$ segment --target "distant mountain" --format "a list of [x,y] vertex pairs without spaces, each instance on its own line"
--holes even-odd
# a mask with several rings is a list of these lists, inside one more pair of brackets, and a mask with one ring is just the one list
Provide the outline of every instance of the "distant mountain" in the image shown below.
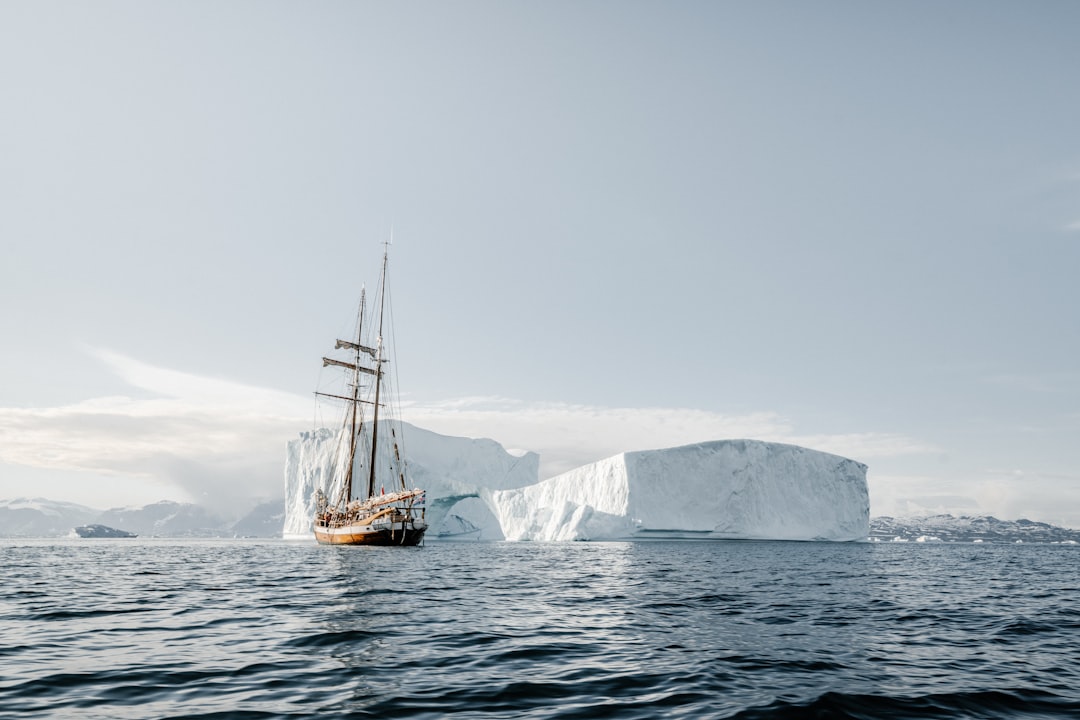
[[219,537],[229,535],[226,522],[202,506],[190,503],[181,503],[170,501],[161,501],[139,508],[118,508],[107,510],[95,519],[95,523],[123,529],[144,536],[173,537]]
[[926,517],[898,518],[884,516],[870,519],[870,540],[885,541],[939,542],[1044,543],[1080,543],[1080,531],[1023,519],[1014,521],[1000,520],[991,516],[970,516],[935,515]]
[[11,500],[0,500],[0,536],[32,537],[66,536],[74,527],[88,524],[100,515],[101,511],[73,503],[53,501],[40,498],[19,498]]
[[[259,503],[235,523],[230,523],[200,505],[163,501],[139,508],[116,508],[103,511],[72,503],[35,498],[20,498],[0,501],[0,537],[66,537],[77,527],[97,524],[119,529],[145,537],[281,537],[284,523],[285,505],[282,499]],[[870,521],[870,540],[875,541],[941,542],[1036,543],[1080,543],[1080,531],[1023,519],[1014,521],[1000,520],[991,516],[970,516],[935,515],[915,518],[873,517]],[[471,537],[477,527],[463,518],[450,516],[442,539]]]
[[230,528],[230,536],[243,537],[282,537],[285,515],[285,504],[284,497],[276,500],[260,503]]
[[236,523],[231,523],[200,505],[163,501],[140,507],[116,508],[103,511],[76,504],[36,498],[32,499],[21,498],[12,500],[0,500],[0,537],[66,537],[78,526],[99,525],[119,529],[145,537],[281,537],[284,519],[284,500],[260,503]]

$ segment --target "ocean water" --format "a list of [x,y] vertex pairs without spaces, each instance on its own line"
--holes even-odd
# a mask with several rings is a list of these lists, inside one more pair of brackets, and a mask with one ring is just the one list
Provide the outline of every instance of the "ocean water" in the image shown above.
[[406,718],[661,718],[1080,718],[1080,547],[1046,545],[915,545],[764,542],[520,543],[430,543],[424,548],[337,548],[281,541],[4,540],[0,550],[0,718],[148,718]]

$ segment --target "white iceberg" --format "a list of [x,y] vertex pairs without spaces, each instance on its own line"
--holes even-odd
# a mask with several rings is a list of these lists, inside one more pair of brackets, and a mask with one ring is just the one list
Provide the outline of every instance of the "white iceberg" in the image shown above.
[[[403,423],[403,451],[409,466],[412,484],[427,491],[428,540],[447,539],[526,540],[541,541],[676,538],[768,539],[845,541],[865,539],[869,532],[869,505],[865,465],[839,456],[790,445],[749,440],[724,440],[667,449],[621,453],[538,483],[539,457],[534,453],[509,453],[493,440],[447,437]],[[316,430],[289,442],[285,472],[286,495],[285,536],[311,538],[315,488],[326,488],[342,458],[338,431]]]
[[[494,440],[445,436],[401,422],[401,449],[407,461],[411,486],[425,489],[427,498],[426,518],[429,524],[428,540],[466,535],[487,540],[504,539],[498,521],[478,496],[481,489],[507,489],[537,483],[540,456],[532,452],[510,453]],[[321,487],[330,497],[340,490],[340,483],[333,483],[338,468],[347,462],[347,447],[340,441],[341,431],[321,429],[304,433],[288,443],[285,470],[286,508],[283,535],[287,538],[313,538],[314,491]],[[365,470],[357,466],[353,487],[363,487],[367,478],[359,476]],[[389,426],[380,425],[380,433],[389,432]]]
[[848,541],[866,539],[869,529],[869,504],[865,465],[845,458],[792,445],[746,440],[724,440],[661,450],[628,452],[579,468],[528,487],[512,490],[487,491],[481,495],[491,506],[507,539],[548,541],[650,538],[704,538]]

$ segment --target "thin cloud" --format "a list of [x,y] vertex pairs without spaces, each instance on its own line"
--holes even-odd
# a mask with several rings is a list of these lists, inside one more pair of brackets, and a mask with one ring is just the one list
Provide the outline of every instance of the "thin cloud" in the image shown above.
[[[88,349],[116,375],[148,397],[108,396],[52,408],[0,408],[0,462],[34,467],[146,478],[150,482],[180,487],[195,498],[226,502],[277,493],[281,487],[286,442],[311,426],[311,402],[307,397],[154,366],[109,350]],[[521,448],[540,453],[542,477],[549,477],[581,465],[626,451],[662,448],[726,438],[749,438],[804,445],[860,460],[938,451],[930,445],[901,435],[882,433],[800,435],[790,420],[772,411],[730,415],[688,408],[615,408],[555,402],[531,403],[501,396],[478,396],[423,403],[414,401],[402,404],[403,420],[446,435],[493,438],[508,448]]]
[[206,377],[151,365],[112,351],[89,347],[88,352],[105,364],[113,373],[133,387],[149,391],[158,395],[180,401],[186,406],[204,409],[245,409],[254,414],[278,414],[291,415],[297,411],[298,396],[274,390],[244,384],[229,380]]
[[460,399],[439,403],[414,403],[403,406],[405,419],[417,425],[448,434],[492,437],[509,446],[530,448],[540,453],[542,477],[546,477],[625,451],[663,448],[727,438],[748,438],[803,445],[864,461],[874,458],[940,452],[932,445],[896,434],[874,433],[803,435],[796,433],[790,420],[771,412],[728,415],[688,408],[613,408],[557,403],[524,403],[491,397],[474,399],[471,403]]
[[951,477],[943,482],[942,477],[878,474],[871,470],[867,478],[873,515],[908,516],[923,516],[937,514],[970,515],[991,515],[1003,519],[1035,519],[1067,527],[1080,527],[1080,513],[1074,509],[1080,506],[1080,476],[1039,473],[1016,469],[987,470],[970,477]]
[[975,497],[985,495],[985,489],[973,483],[955,481],[949,482],[946,489],[939,478],[926,476],[879,474],[871,470],[868,476],[868,486],[873,514],[898,517],[919,516],[938,514],[969,515],[989,514],[993,508],[984,507]]
[[193,497],[228,501],[280,492],[285,442],[303,428],[310,401],[277,391],[155,367],[113,352],[95,349],[90,352],[133,387],[152,393],[155,397],[108,396],[52,408],[0,408],[0,461],[25,466],[144,478],[150,481],[182,488]]
[[891,458],[914,455],[939,454],[943,451],[935,445],[897,434],[883,433],[852,433],[829,435],[792,435],[782,441],[857,459]]

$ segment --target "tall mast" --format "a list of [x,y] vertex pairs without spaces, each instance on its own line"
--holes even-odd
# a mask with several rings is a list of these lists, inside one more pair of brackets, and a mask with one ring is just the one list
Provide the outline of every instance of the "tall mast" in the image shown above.
[[366,288],[362,288],[360,307],[358,322],[356,347],[354,361],[352,402],[350,425],[350,452],[347,472],[345,478],[345,500],[346,504],[352,501],[352,483],[357,440],[357,431],[356,427],[360,388],[360,358],[363,336],[363,322],[366,300]]
[[384,248],[384,260],[382,269],[379,308],[379,324],[376,348],[375,369],[375,392],[372,435],[371,460],[369,471],[368,492],[366,496],[370,497],[374,496],[378,422],[382,369],[383,324],[386,290],[386,273],[388,257],[388,248]]

